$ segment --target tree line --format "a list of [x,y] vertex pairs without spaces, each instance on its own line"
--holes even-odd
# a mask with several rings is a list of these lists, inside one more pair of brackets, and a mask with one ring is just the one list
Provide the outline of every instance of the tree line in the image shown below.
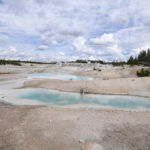
[[150,49],[146,49],[148,50],[143,50],[139,53],[137,57],[134,58],[133,56],[130,56],[129,60],[126,62],[131,65],[143,64],[147,65],[145,64],[150,65]]
[[21,65],[20,61],[14,60],[0,60],[0,65],[14,65],[21,66]]
[[10,60],[0,59],[0,65],[12,65],[21,66],[21,63],[25,63],[34,64],[55,64],[58,62],[40,62],[32,61],[28,61],[14,60]]
[[[129,61],[124,62],[126,61],[117,61],[107,62],[100,60],[79,60],[67,62],[68,63],[89,63],[87,62],[93,63],[108,64],[112,64],[114,66],[122,66],[126,64],[133,65],[137,65],[141,64],[146,65],[150,65],[150,49],[146,49],[148,50],[144,50],[139,53],[137,57],[129,56],[131,57],[127,60]],[[28,61],[12,60],[6,60],[2,59],[4,60],[0,60],[0,65],[8,65],[6,64],[12,65],[16,65],[21,66],[21,63],[26,63],[41,64],[55,64],[58,62],[40,62]]]

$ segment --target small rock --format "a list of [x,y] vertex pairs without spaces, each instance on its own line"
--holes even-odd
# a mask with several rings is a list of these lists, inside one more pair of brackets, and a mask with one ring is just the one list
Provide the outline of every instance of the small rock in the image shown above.
[[79,143],[84,143],[85,142],[82,138],[81,140],[80,138]]

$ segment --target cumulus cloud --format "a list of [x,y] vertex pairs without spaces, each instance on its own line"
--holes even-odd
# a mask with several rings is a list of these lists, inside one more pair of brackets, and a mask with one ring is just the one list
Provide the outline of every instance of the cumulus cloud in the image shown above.
[[37,50],[44,50],[48,49],[48,46],[46,45],[42,45],[38,47]]
[[150,48],[150,44],[145,44],[147,45],[144,45],[140,47],[133,49],[133,51],[131,51],[130,56],[132,56],[136,57],[142,50],[146,50]]
[[73,43],[73,45],[75,52],[86,55],[91,55],[100,56],[102,60],[103,59],[107,59],[106,58],[111,60],[116,59],[125,59],[122,53],[122,49],[119,46],[119,40],[114,38],[113,34],[108,34],[104,33],[102,36],[94,38],[92,38],[87,41],[82,37],[77,38]]
[[108,34],[104,33],[102,36],[90,39],[90,44],[93,45],[104,45],[105,46],[110,45],[110,46],[114,44],[114,43],[118,43],[118,40],[115,40],[113,36],[114,35],[110,33]]
[[90,55],[89,60],[97,60],[92,56],[91,57]]
[[79,37],[75,39],[73,43],[73,46],[76,53],[78,53],[82,54],[80,53],[85,54],[93,54],[94,52],[94,50],[90,47],[87,45],[86,40],[86,39],[82,37]]
[[14,46],[10,46],[9,49],[11,52],[17,52],[17,50]]
[[114,57],[113,58],[117,57],[115,58],[117,59],[124,59],[124,56],[122,54],[122,50],[119,46],[119,42],[121,42],[117,39],[115,39],[114,35],[110,33],[109,34],[105,34],[105,32],[102,36],[90,39],[90,45],[99,51],[103,52],[99,55],[104,55],[108,57],[111,56],[116,56]]
[[1,53],[0,58],[0,59],[13,60],[21,60],[36,61],[48,61],[49,59],[44,56],[43,56],[39,54],[35,54],[28,52],[24,52],[16,49],[16,47],[12,46],[8,47],[10,48],[0,49],[0,55]]
[[[77,37],[84,34],[84,30],[79,28],[80,29],[72,27],[70,28],[69,26],[67,29],[67,25],[62,26],[61,24],[61,26],[57,24],[53,29],[53,27],[49,28],[50,27],[45,27],[41,37],[41,42],[44,44],[49,45],[54,44],[58,44],[64,42],[66,42],[74,38],[75,37]],[[57,29],[56,27],[57,25]]]
[[66,54],[63,52],[59,52],[59,55],[64,56]]

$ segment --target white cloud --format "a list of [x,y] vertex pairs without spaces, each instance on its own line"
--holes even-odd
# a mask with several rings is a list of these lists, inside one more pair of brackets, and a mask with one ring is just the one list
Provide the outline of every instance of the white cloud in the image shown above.
[[76,56],[72,56],[71,61],[76,61],[74,60],[80,59]]
[[90,55],[89,60],[97,60],[92,56],[91,57]]
[[129,56],[134,56],[134,57],[138,55],[142,50],[146,50],[150,48],[150,44],[145,44],[147,45],[144,45],[140,47],[136,48],[131,51]]
[[[43,29],[44,31],[41,37],[41,42],[44,44],[50,45],[53,44],[57,44],[68,41],[83,34],[84,34],[84,30],[79,28],[71,27],[72,28],[68,27],[66,26],[68,25],[61,25],[61,26],[58,24],[56,24],[55,27],[46,27]],[[57,25],[57,29],[56,27]]]
[[46,45],[42,45],[38,47],[37,50],[44,50],[48,49],[48,46]]
[[59,52],[59,55],[64,56],[66,54],[63,52]]
[[17,50],[14,46],[10,46],[9,49],[11,52],[17,52]]
[[82,37],[79,37],[75,39],[73,43],[73,46],[76,53],[92,54],[94,53],[94,50],[90,47],[87,45],[86,41],[87,40]]
[[79,37],[75,39],[73,43],[73,45],[75,49],[75,51],[81,51],[85,49],[86,48],[85,44],[86,40],[82,37]]
[[94,38],[89,39],[89,41],[87,41],[82,37],[77,38],[73,43],[73,46],[76,53],[78,53],[86,55],[94,55],[91,57],[96,56],[100,56],[102,60],[103,59],[107,59],[105,58],[112,60],[117,59],[122,60],[120,59],[125,59],[122,53],[123,50],[119,47],[119,40],[114,38],[114,35],[112,34],[103,34],[102,36]]
[[5,49],[1,49],[0,52],[1,56],[0,54],[0,59],[13,60],[25,60],[32,61],[30,60],[35,61],[45,61],[45,57],[44,57],[39,54],[33,54],[29,52],[25,52],[18,50],[13,46],[9,46],[11,47]]
[[150,1],[144,0],[116,0],[115,3],[111,0],[75,0],[77,1],[71,0],[21,0],[3,0],[3,3],[0,3],[0,49],[6,48],[10,45],[14,45],[18,48],[25,51],[26,56],[26,52],[33,53],[37,53],[27,48],[25,49],[26,45],[32,45],[31,48],[37,49],[37,45],[41,45],[39,49],[43,50],[49,47],[49,57],[52,52],[55,45],[58,53],[58,49],[62,50],[58,45],[62,45],[66,44],[65,49],[67,49],[70,53],[71,49],[72,44],[74,48],[74,50],[71,57],[77,55],[84,58],[87,57],[87,59],[90,55],[96,58],[100,57],[104,57],[107,59],[111,59],[120,58],[124,59],[123,54],[127,57],[133,51],[143,46],[144,45],[148,45],[150,40],[150,18],[149,20],[150,13],[149,9]]
[[107,45],[111,45],[110,46],[114,44],[114,43],[118,43],[118,40],[115,40],[113,34],[109,33],[109,34],[104,33],[102,36],[90,39],[90,44],[93,45],[105,45],[103,46]]

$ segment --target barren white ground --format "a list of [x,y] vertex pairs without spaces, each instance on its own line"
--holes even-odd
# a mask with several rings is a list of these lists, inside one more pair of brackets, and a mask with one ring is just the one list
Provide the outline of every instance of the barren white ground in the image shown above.
[[[21,106],[9,105],[4,103],[0,103],[0,149],[5,150],[25,150],[29,149],[36,150],[101,150],[138,150],[136,149],[145,150],[150,150],[150,112],[142,112],[120,111],[110,110],[79,108],[55,108],[43,106]],[[150,77],[142,78],[136,77],[136,71],[142,67],[132,67],[126,66],[124,67],[101,66],[95,66],[103,71],[99,72],[93,70],[94,65],[82,64],[51,65],[34,65],[24,64],[21,66],[0,66],[0,96],[2,101],[8,100],[9,94],[11,95],[11,91],[15,91],[15,88],[22,87],[27,88],[31,87],[38,88],[55,89],[72,92],[79,92],[80,88],[84,88],[89,93],[121,94],[135,95],[147,97],[150,97]],[[65,81],[45,79],[31,79],[26,76],[27,73],[35,73],[37,72],[71,74],[83,76],[89,76],[95,79],[91,81]]]

